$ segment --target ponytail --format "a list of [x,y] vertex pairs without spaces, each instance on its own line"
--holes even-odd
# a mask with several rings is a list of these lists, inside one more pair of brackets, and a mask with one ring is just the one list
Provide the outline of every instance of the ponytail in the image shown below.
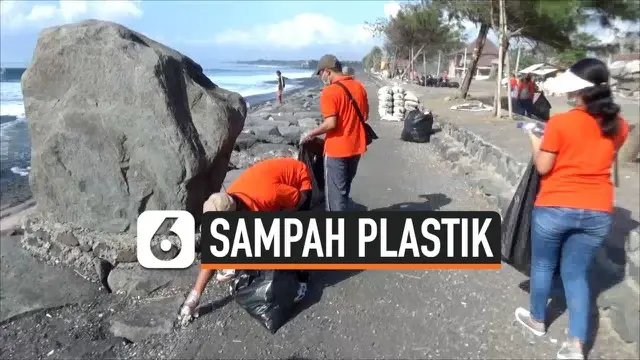
[[619,132],[619,120],[620,106],[614,102],[612,91],[608,83],[603,83],[592,87],[584,89],[581,92],[582,100],[588,113],[597,119],[598,119],[602,134],[607,137],[613,137]]

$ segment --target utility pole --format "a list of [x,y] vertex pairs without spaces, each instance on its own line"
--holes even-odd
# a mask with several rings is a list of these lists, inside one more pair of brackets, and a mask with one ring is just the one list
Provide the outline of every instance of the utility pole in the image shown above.
[[518,48],[516,61],[514,73],[516,73],[517,74],[519,70],[519,64],[521,53],[521,48],[520,44],[518,44]]
[[465,51],[463,61],[463,78],[466,77],[467,69],[467,49],[465,46]]
[[[426,80],[426,73],[427,69],[426,54],[427,53],[423,52],[423,75],[425,78],[425,80]],[[425,84],[422,85],[426,86],[426,82],[427,81],[425,81]]]
[[503,75],[504,51],[503,43],[505,40],[506,33],[505,30],[505,7],[504,0],[500,0],[499,3],[499,56],[498,72],[497,81],[497,95],[495,101],[495,114],[497,118],[501,118],[501,107],[502,103],[501,101],[502,97],[501,90]]
[[439,50],[438,55],[438,59],[437,72],[437,76],[439,76],[440,72],[441,58],[442,52],[443,51]]

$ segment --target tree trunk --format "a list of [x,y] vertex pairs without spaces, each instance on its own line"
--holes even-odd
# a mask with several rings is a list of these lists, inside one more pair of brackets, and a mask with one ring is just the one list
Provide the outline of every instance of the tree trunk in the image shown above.
[[515,67],[514,73],[518,74],[517,73],[519,70],[519,65],[521,53],[521,47],[519,43],[518,48]]
[[477,50],[474,52],[472,62],[464,78],[460,91],[460,96],[464,99],[466,99],[473,78],[477,70],[478,63],[482,53],[490,26],[488,24],[482,23],[479,31],[478,40],[476,46]]
[[[437,71],[437,75],[435,76],[439,76],[440,72],[441,59],[442,51],[439,51],[438,54],[438,60]],[[426,77],[426,74],[425,75]]]

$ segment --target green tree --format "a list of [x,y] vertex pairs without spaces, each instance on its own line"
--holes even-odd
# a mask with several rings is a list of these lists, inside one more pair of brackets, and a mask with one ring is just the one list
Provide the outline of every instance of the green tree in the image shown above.
[[420,53],[426,58],[437,56],[437,50],[452,49],[461,46],[462,33],[460,25],[451,26],[447,23],[441,8],[429,5],[411,3],[404,5],[395,17],[388,19],[379,19],[368,25],[373,34],[385,39],[385,50],[394,58],[408,59],[412,62]]

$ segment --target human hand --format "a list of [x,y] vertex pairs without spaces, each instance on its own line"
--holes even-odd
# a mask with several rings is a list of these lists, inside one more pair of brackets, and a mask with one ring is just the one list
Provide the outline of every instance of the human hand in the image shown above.
[[198,318],[199,314],[197,308],[199,304],[199,299],[200,295],[194,290],[192,290],[181,307],[178,317],[179,322],[181,327],[185,327],[196,318]]
[[309,141],[315,137],[316,136],[312,136],[310,131],[308,132],[303,133],[300,139],[300,144],[303,144]]

